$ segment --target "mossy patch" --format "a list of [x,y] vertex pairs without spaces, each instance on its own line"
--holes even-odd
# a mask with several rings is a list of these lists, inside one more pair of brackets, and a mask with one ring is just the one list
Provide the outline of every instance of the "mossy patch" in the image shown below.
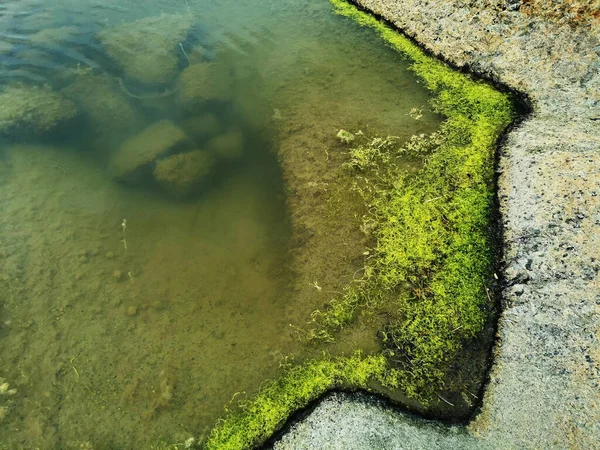
[[283,376],[264,385],[259,395],[249,401],[241,402],[241,411],[235,412],[220,421],[212,431],[205,445],[206,449],[222,450],[251,448],[263,441],[280,427],[292,412],[307,406],[309,402],[334,388],[349,388],[366,385],[368,381],[374,377],[383,379],[387,366],[386,359],[381,355],[364,357],[357,353],[351,357],[331,359],[327,358],[312,361],[302,365],[288,365]]
[[[322,311],[314,311],[310,336],[317,339],[333,339],[336,333],[351,323],[361,311],[386,311],[387,322],[379,332],[385,350],[377,355],[317,360],[289,368],[283,375],[216,425],[207,441],[207,448],[232,449],[249,448],[264,441],[296,410],[334,387],[366,388],[376,382],[388,388],[397,389],[426,405],[443,388],[453,360],[470,340],[480,335],[489,316],[489,286],[493,276],[493,169],[495,145],[500,135],[516,116],[511,97],[496,90],[488,84],[456,71],[428,55],[409,40],[373,17],[342,0],[331,0],[337,12],[375,30],[388,45],[412,61],[411,69],[434,94],[432,105],[435,111],[447,118],[439,131],[429,136],[417,136],[401,147],[393,137],[370,136],[361,132],[346,140],[349,170],[354,174],[353,188],[361,194],[370,213],[364,217],[364,228],[375,238],[376,244],[366,259],[363,278],[351,285]],[[418,160],[421,169],[415,174],[404,169],[398,160],[407,157]]]

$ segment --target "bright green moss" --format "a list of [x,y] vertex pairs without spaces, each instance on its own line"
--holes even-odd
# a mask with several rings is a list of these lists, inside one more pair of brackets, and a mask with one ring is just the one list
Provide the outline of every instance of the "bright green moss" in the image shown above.
[[[393,138],[368,137],[360,133],[350,144],[348,168],[355,173],[355,187],[367,204],[370,215],[365,218],[365,223],[378,242],[364,270],[363,278],[346,289],[345,295],[333,300],[326,310],[313,312],[311,338],[332,340],[336,332],[354,320],[358,311],[384,307],[394,312],[382,334],[386,350],[382,355],[321,360],[289,368],[281,378],[271,383],[237,412],[229,415],[214,427],[206,448],[231,449],[249,448],[265,440],[295,411],[334,387],[366,388],[369,381],[375,380],[390,388],[397,388],[426,404],[442,387],[450,364],[465,342],[481,333],[486,321],[487,285],[492,274],[493,248],[491,225],[493,202],[493,159],[496,140],[515,117],[511,99],[484,83],[452,70],[441,62],[428,56],[409,40],[369,15],[342,0],[330,0],[337,12],[373,29],[393,48],[414,62],[411,68],[434,94],[433,108],[447,118],[439,131],[427,137],[416,137],[400,149]],[[416,176],[407,173],[394,161],[405,155],[422,159],[423,167]]]
[[278,379],[267,384],[256,397],[249,401],[241,404],[241,410],[222,419],[212,431],[206,444],[206,449],[227,450],[250,448],[262,442],[277,430],[293,412],[306,406],[311,401],[334,388],[354,388],[363,386],[372,378],[383,378],[387,365],[385,358],[381,355],[364,358],[357,354],[348,358],[314,360],[306,364],[288,367],[284,375]]

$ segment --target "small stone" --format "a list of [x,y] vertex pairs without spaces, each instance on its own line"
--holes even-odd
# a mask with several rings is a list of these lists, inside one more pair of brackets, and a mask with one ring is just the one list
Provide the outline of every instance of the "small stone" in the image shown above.
[[106,253],[105,256],[108,259],[113,259],[115,255],[114,254],[112,251],[110,251]]
[[114,272],[113,270],[112,276],[115,281],[121,281],[123,277],[123,272],[120,270],[115,270]]
[[135,316],[137,313],[137,307],[135,306],[129,306],[127,310],[127,315],[130,316]]

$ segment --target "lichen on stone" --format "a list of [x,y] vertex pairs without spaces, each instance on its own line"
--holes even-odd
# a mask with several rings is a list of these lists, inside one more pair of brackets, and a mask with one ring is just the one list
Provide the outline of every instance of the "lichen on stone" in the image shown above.
[[179,44],[184,41],[193,23],[190,16],[163,14],[159,16],[145,18],[129,23],[118,25],[102,31],[97,35],[107,52],[122,68],[128,77],[147,84],[166,84],[177,76],[180,55]]

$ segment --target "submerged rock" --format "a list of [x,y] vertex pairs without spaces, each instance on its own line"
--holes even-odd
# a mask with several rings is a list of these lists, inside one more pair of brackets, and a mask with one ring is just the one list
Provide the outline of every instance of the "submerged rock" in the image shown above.
[[214,114],[207,113],[200,115],[186,118],[181,124],[190,137],[198,141],[204,141],[223,132],[223,126],[217,117]]
[[177,76],[180,51],[178,47],[180,43],[184,41],[192,25],[192,19],[188,16],[163,14],[159,16],[144,18],[131,23],[121,24],[100,32],[97,36],[110,56],[119,63],[128,76],[143,83],[152,84],[165,84]]
[[239,159],[243,156],[244,150],[244,140],[242,132],[238,130],[231,130],[226,134],[220,135],[210,140],[207,144],[207,149],[221,159],[232,161],[233,160]]
[[182,107],[189,110],[201,106],[204,102],[212,100],[218,100],[225,101],[231,99],[233,94],[234,78],[230,68],[222,62],[215,61],[203,63],[193,64],[188,67],[182,72],[177,81],[179,102]]
[[121,146],[113,158],[111,164],[113,173],[115,177],[123,181],[133,182],[138,181],[144,168],[155,162],[159,157],[164,156],[171,150],[186,143],[188,139],[187,135],[183,131],[168,120],[161,120],[148,127],[140,133],[126,140]]
[[63,27],[43,29],[29,36],[29,41],[37,45],[52,46],[56,46],[62,43],[70,41],[75,36],[82,32],[77,27],[71,26],[63,26]]
[[57,92],[53,91],[49,86],[27,86],[18,84],[6,87],[0,95],[0,133],[5,133],[17,128],[30,128],[37,132],[45,132],[66,121],[76,116],[78,111],[74,103]]
[[91,127],[104,145],[110,146],[121,141],[134,130],[139,129],[142,123],[142,118],[125,96],[121,92],[117,83],[107,76],[86,74],[78,76],[75,81],[62,91],[66,96],[75,102],[91,121]]
[[216,161],[213,155],[206,151],[198,150],[190,152],[177,154],[168,157],[157,162],[156,166],[153,172],[154,177],[159,184],[167,191],[176,195],[188,195],[203,182],[204,182],[211,173],[215,165]]

